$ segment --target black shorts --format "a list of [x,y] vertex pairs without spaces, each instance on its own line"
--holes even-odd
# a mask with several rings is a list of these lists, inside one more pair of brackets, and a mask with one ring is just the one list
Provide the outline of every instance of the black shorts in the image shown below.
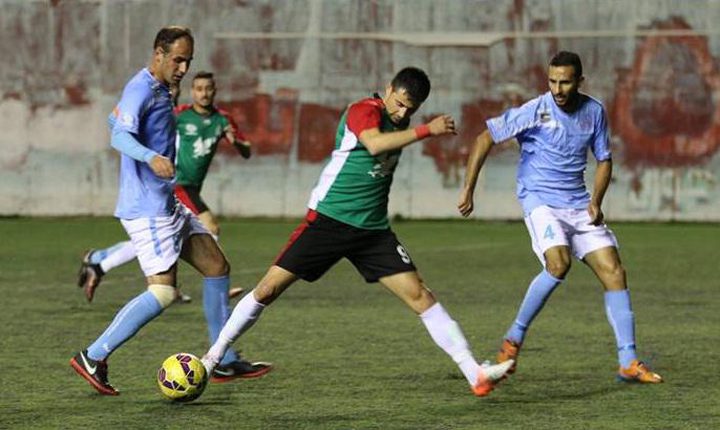
[[390,229],[380,230],[361,229],[338,221],[311,210],[304,221],[292,234],[287,244],[276,260],[274,264],[293,273],[303,279],[310,282],[317,280],[331,267],[344,257],[348,259],[368,282],[377,282],[379,278],[399,273],[417,271],[407,252]]
[[196,215],[208,211],[209,208],[200,196],[200,188],[192,185],[175,185],[175,194],[178,199]]

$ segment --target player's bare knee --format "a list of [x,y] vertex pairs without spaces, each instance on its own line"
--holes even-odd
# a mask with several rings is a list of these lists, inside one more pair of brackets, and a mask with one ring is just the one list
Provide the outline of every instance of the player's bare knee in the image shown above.
[[408,293],[404,298],[408,305],[414,310],[419,313],[420,313],[433,305],[436,301],[434,296],[430,290],[424,287],[420,287]]
[[611,290],[620,290],[625,288],[626,273],[624,267],[619,263],[614,263],[610,264],[604,265],[600,268],[601,277],[606,285],[606,289]]
[[153,295],[163,309],[167,308],[174,302],[175,298],[175,287],[170,285],[156,284],[150,284],[147,288],[149,292]]
[[546,270],[554,277],[558,279],[564,279],[571,267],[571,263],[569,259],[567,261],[560,259],[558,260],[548,261],[546,264]]
[[274,301],[280,295],[282,291],[273,284],[266,282],[264,282],[261,280],[252,292],[253,296],[257,302],[268,305]]
[[220,269],[222,270],[220,270],[223,275],[229,275],[231,268],[230,264],[227,259],[223,257],[221,266]]
[[204,276],[217,277],[229,275],[230,271],[230,265],[226,258],[221,255],[221,256],[208,265],[205,271]]

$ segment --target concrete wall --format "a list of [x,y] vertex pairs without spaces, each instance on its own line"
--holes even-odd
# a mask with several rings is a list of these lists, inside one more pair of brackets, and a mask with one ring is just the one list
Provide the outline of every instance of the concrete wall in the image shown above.
[[[424,68],[433,80],[433,94],[416,116],[421,119],[443,111],[455,115],[462,130],[457,137],[431,140],[408,148],[401,159],[391,198],[391,211],[407,217],[453,217],[469,144],[484,127],[484,119],[546,90],[545,71],[548,58],[558,49],[577,50],[585,61],[585,90],[606,103],[612,128],[616,170],[605,208],[610,219],[720,220],[720,190],[717,185],[720,141],[719,76],[720,37],[714,24],[720,20],[719,0],[549,0],[437,1],[431,0],[213,0],[96,0],[54,1],[0,0],[0,215],[111,214],[116,196],[118,156],[109,146],[105,120],[126,80],[148,61],[155,32],[167,23],[191,26],[197,39],[193,70],[210,69],[218,76],[221,104],[230,110],[255,145],[256,155],[246,162],[226,148],[216,158],[203,193],[212,209],[226,215],[296,216],[302,214],[309,193],[331,149],[338,115],[346,104],[383,88],[396,70],[408,64]],[[518,218],[521,213],[514,196],[514,170],[518,150],[508,143],[492,155],[478,187],[476,216],[484,218]],[[184,101],[188,100],[189,82],[184,82]]]

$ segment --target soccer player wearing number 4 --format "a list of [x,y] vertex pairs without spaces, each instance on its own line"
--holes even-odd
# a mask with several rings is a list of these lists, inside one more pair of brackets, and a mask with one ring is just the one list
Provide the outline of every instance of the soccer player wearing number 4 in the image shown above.
[[239,302],[213,345],[203,358],[207,370],[212,371],[231,343],[254,324],[265,307],[269,305],[297,280],[315,281],[342,258],[347,258],[368,282],[380,282],[420,316],[431,337],[457,364],[477,396],[486,396],[512,365],[512,359],[497,365],[480,365],[475,361],[460,327],[437,301],[421,279],[410,257],[389,227],[387,215],[388,197],[395,169],[403,147],[429,136],[455,133],[455,125],[451,116],[443,115],[413,129],[408,129],[410,117],[426,99],[430,90],[430,83],[425,73],[418,68],[405,68],[396,75],[382,97],[377,95],[351,104],[342,116],[337,130],[335,149],[310,197],[306,219],[295,231],[287,244],[255,289]]
[[[516,360],[528,328],[556,287],[562,282],[570,268],[571,254],[589,266],[603,285],[607,318],[615,333],[619,363],[618,376],[620,380],[647,383],[661,383],[663,378],[636,357],[634,322],[625,272],[620,260],[615,236],[603,222],[602,201],[610,182],[612,165],[605,111],[600,102],[578,91],[583,79],[581,60],[577,54],[563,51],[551,58],[548,71],[549,92],[487,121],[487,130],[478,136],[468,160],[465,183],[457,206],[465,218],[473,212],[473,195],[479,172],[493,144],[515,137],[520,144],[521,152],[517,176],[517,193],[525,215],[525,222],[531,237],[533,249],[545,267],[530,284],[515,320],[506,334],[498,355],[498,361],[511,358]],[[586,190],[584,178],[589,148],[598,162],[592,197]]]

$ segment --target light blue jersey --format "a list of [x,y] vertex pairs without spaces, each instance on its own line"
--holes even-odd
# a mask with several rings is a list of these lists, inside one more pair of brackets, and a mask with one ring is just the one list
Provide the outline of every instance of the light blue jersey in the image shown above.
[[609,160],[611,156],[605,110],[600,102],[591,97],[580,93],[579,109],[569,115],[556,105],[550,91],[516,108],[509,109],[500,116],[487,120],[488,129],[494,141],[498,143],[514,137],[520,144],[521,156],[518,164],[517,183],[517,195],[525,213],[529,214],[536,206],[545,205],[556,208],[585,208],[589,204],[590,196],[585,186],[584,175],[587,163],[588,149],[591,149],[597,161]]
[[[130,133],[139,143],[153,152],[166,157],[174,162],[176,153],[175,141],[176,129],[172,99],[169,88],[155,79],[146,67],[137,73],[125,86],[118,106],[109,119],[113,133],[124,132]],[[157,176],[146,162],[139,161],[122,152],[120,170],[119,193],[115,213],[116,218],[131,219],[145,217],[168,216],[173,214],[176,203],[173,192],[175,179],[164,179]]]

